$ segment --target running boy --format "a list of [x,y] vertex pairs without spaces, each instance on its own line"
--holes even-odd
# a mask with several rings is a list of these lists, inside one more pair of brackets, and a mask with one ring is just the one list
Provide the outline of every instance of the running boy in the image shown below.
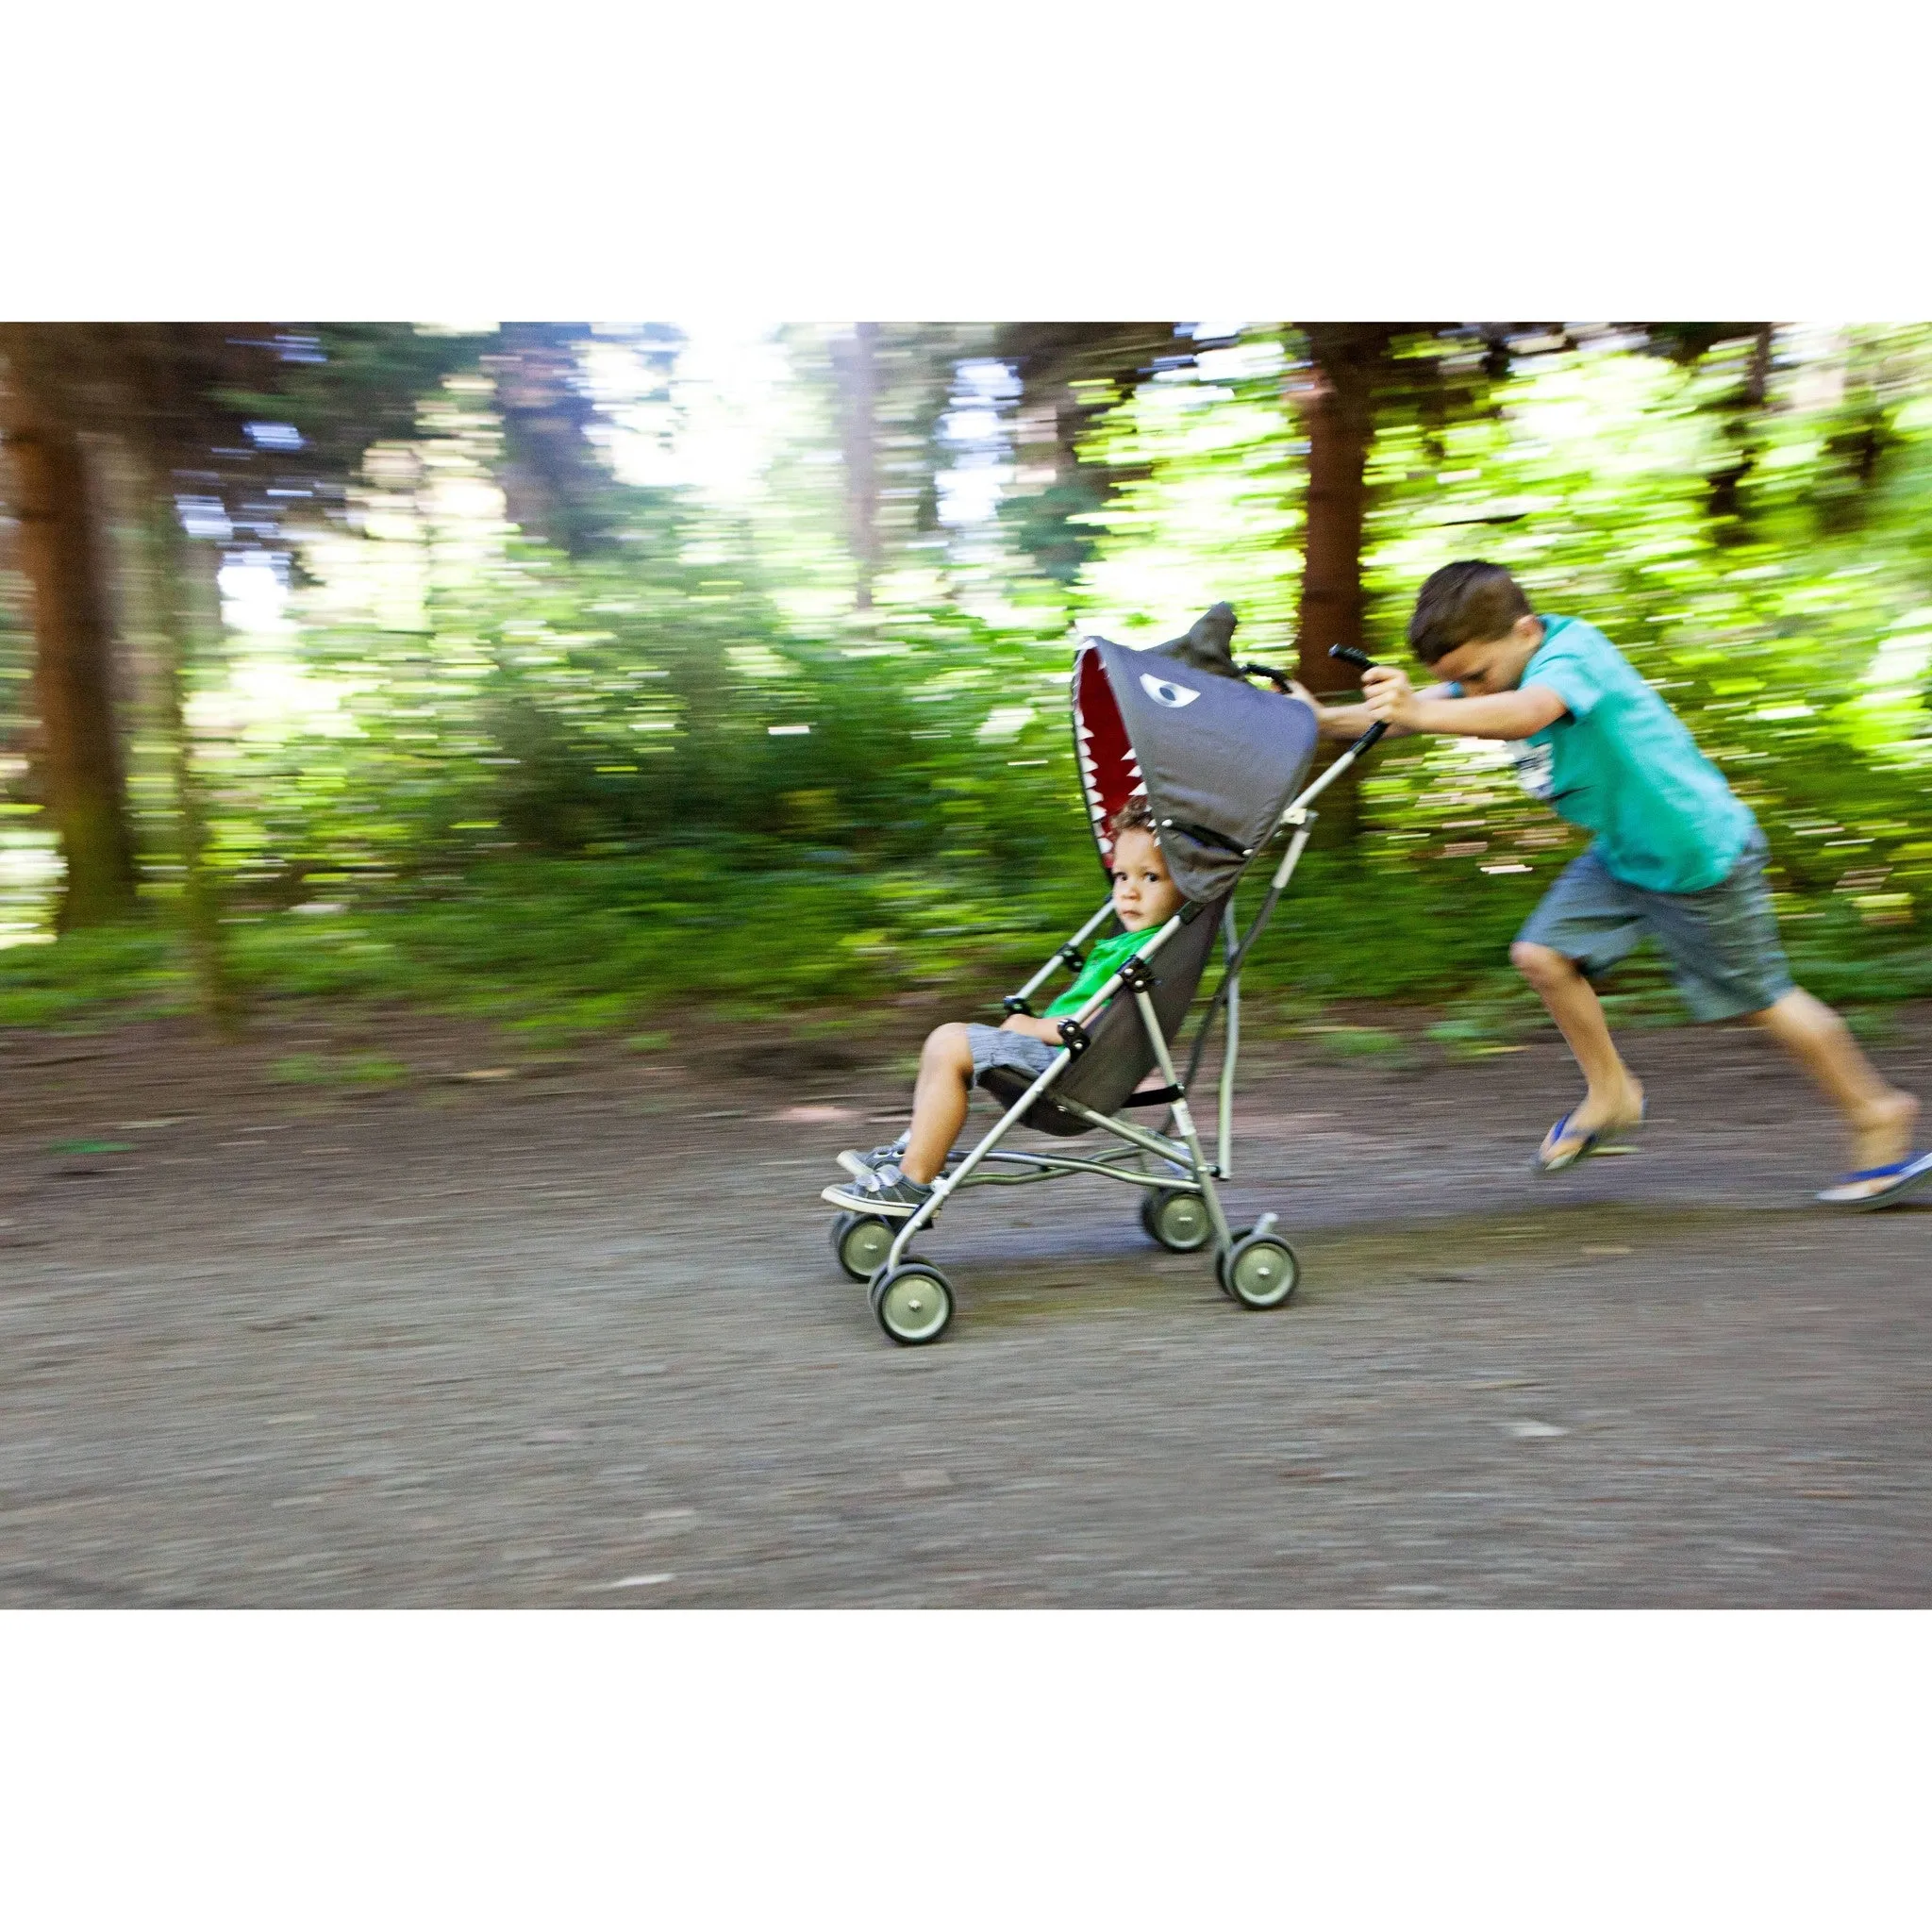
[[1125,931],[1096,943],[1077,977],[1041,1016],[1011,1015],[999,1027],[963,1023],[943,1024],[928,1036],[921,1058],[910,1132],[891,1147],[840,1157],[854,1178],[824,1190],[821,1198],[843,1209],[892,1218],[908,1218],[925,1201],[966,1117],[973,1083],[993,1066],[1014,1067],[1033,1078],[1044,1072],[1061,1047],[1057,1020],[1077,1012],[1102,985],[1182,907],[1183,899],[1167,872],[1145,796],[1131,798],[1113,819],[1112,898],[1115,914]]
[[1649,934],[1669,958],[1677,988],[1697,1021],[1750,1017],[1799,1060],[1842,1112],[1851,1134],[1852,1170],[1818,1200],[1853,1208],[1878,1205],[1932,1177],[1932,1154],[1912,1154],[1918,1101],[1879,1077],[1835,1013],[1793,984],[1779,944],[1764,869],[1768,848],[1759,826],[1681,723],[1598,629],[1576,619],[1537,615],[1507,570],[1473,559],[1440,568],[1423,585],[1407,629],[1410,648],[1444,680],[1418,693],[1401,669],[1378,665],[1364,675],[1364,704],[1321,714],[1324,735],[1352,741],[1378,718],[1399,732],[1438,732],[1512,741],[1524,787],[1597,837],[1564,871],[1519,934],[1510,954],[1559,1026],[1588,1082],[1584,1101],[1550,1129],[1534,1164],[1543,1174],[1564,1171],[1643,1120],[1643,1091],[1617,1053],[1591,983]]

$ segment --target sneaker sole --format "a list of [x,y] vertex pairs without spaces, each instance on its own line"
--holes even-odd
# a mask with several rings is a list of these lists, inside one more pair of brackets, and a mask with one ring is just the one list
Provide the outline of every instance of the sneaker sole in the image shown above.
[[820,1199],[845,1211],[889,1219],[909,1218],[916,1209],[911,1206],[895,1202],[881,1202],[870,1197],[859,1196],[832,1185],[822,1191]]

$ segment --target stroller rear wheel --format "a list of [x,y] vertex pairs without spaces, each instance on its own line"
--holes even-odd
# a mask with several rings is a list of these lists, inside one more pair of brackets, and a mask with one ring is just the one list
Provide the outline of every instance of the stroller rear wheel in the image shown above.
[[831,1242],[836,1257],[845,1273],[855,1281],[869,1282],[884,1262],[895,1233],[891,1224],[881,1217],[846,1212],[838,1216],[831,1227]]
[[1188,1253],[1200,1249],[1213,1237],[1213,1226],[1205,1202],[1199,1194],[1161,1189],[1143,1195],[1139,1214],[1143,1229],[1154,1241],[1174,1253]]
[[1251,1309],[1270,1309],[1284,1305],[1293,1297],[1299,1279],[1299,1262],[1290,1245],[1272,1234],[1249,1231],[1238,1237],[1232,1246],[1217,1258],[1217,1274],[1224,1293]]
[[938,1341],[951,1322],[954,1305],[949,1284],[933,1265],[914,1258],[891,1271],[882,1271],[873,1281],[869,1296],[875,1318],[889,1338],[905,1346],[922,1345]]

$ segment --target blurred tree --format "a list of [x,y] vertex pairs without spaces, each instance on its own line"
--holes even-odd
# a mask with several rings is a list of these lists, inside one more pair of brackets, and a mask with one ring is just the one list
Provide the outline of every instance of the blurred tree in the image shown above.
[[587,433],[596,425],[597,412],[581,375],[580,350],[590,332],[587,325],[514,323],[503,325],[481,366],[494,378],[496,402],[503,425],[504,451],[497,472],[510,517],[530,536],[579,559],[611,540],[612,525],[611,477]]
[[972,352],[975,332],[957,325],[861,323],[833,332],[824,346],[833,386],[833,412],[844,482],[844,532],[855,573],[854,606],[861,613],[874,610],[881,575],[940,548],[937,477],[941,462],[938,429],[950,399],[958,360]]
[[1885,331],[1856,327],[1843,333],[1837,398],[1824,442],[1824,464],[1811,496],[1819,529],[1826,537],[1848,536],[1862,528],[1873,510],[1886,458],[1897,444],[1896,414],[1915,394],[1909,363],[1895,369]]
[[1734,388],[1712,395],[1705,405],[1720,423],[1721,453],[1707,474],[1707,508],[1719,543],[1734,544],[1747,541],[1748,496],[1741,489],[1757,467],[1762,453],[1762,413],[1766,405],[1774,342],[1774,325],[1769,323],[1651,322],[1628,325],[1641,333],[1644,347],[1690,369],[1722,344],[1744,341],[1750,345]]
[[[1364,539],[1370,503],[1369,468],[1379,412],[1391,408],[1424,424],[1426,437],[1437,448],[1452,414],[1479,405],[1479,390],[1444,380],[1444,358],[1434,352],[1441,325],[1372,323],[1301,324],[1309,361],[1289,388],[1307,437],[1307,480],[1302,574],[1296,632],[1298,678],[1320,696],[1355,690],[1360,674],[1329,655],[1338,644],[1360,649],[1365,645]],[[1324,848],[1353,848],[1363,820],[1358,767],[1329,787],[1315,835]],[[1426,352],[1398,358],[1398,344],[1418,345]]]
[[856,608],[869,612],[882,556],[878,520],[879,497],[878,466],[879,408],[878,323],[859,321],[848,335],[835,337],[830,352],[837,384],[839,436],[844,469],[847,535],[857,575]]
[[[125,918],[137,908],[136,866],[126,791],[125,724],[112,706],[111,568],[81,443],[83,431],[117,440],[134,460],[145,497],[141,553],[158,579],[148,604],[158,634],[161,721],[175,787],[176,833],[189,941],[208,1017],[226,1027],[235,1010],[222,970],[216,888],[205,863],[208,817],[184,714],[196,655],[213,650],[220,629],[215,578],[225,543],[245,536],[259,545],[282,537],[290,505],[341,491],[341,474],[383,429],[413,424],[416,398],[432,373],[475,352],[402,326],[355,325],[309,333],[269,325],[0,325],[0,352],[7,363],[5,432],[21,524],[21,564],[34,588],[35,691],[48,805],[66,867],[58,923],[61,930]],[[335,362],[327,383],[312,374]]]
[[[143,489],[138,556],[148,576],[147,604],[158,641],[159,725],[173,784],[183,928],[203,1015],[223,1034],[237,1031],[242,1016],[223,944],[221,889],[209,861],[209,818],[207,789],[188,717],[188,701],[200,671],[221,657],[218,577],[222,551],[205,536],[230,516],[209,517],[209,487],[222,474],[208,467],[218,450],[249,447],[245,426],[233,410],[215,401],[220,385],[238,374],[227,333],[153,324],[118,329],[108,340],[105,358],[125,393],[119,421]],[[198,500],[204,541],[191,538],[184,521],[184,496]]]
[[1016,478],[1001,508],[1017,541],[1044,577],[1069,587],[1094,553],[1099,532],[1086,520],[1106,506],[1131,473],[1127,467],[1095,458],[1089,443],[1091,427],[1158,368],[1181,366],[1192,358],[1196,344],[1180,337],[1173,322],[1008,323],[991,331],[990,353],[1012,367],[1021,385],[1015,429]]
[[1363,638],[1362,547],[1367,499],[1366,474],[1379,394],[1391,385],[1396,325],[1368,323],[1302,325],[1310,353],[1310,368],[1291,389],[1308,441],[1304,559],[1297,626],[1298,675],[1318,695],[1352,689],[1359,682],[1356,673],[1328,655],[1338,643],[1359,648]]
[[0,352],[7,358],[6,380],[0,391],[0,436],[9,460],[20,566],[31,587],[36,652],[32,691],[39,723],[40,787],[58,836],[66,871],[56,921],[60,932],[110,923],[134,912],[137,884],[122,742],[112,701],[112,637],[98,525],[91,495],[76,411],[60,377],[60,331],[45,325],[0,324]]

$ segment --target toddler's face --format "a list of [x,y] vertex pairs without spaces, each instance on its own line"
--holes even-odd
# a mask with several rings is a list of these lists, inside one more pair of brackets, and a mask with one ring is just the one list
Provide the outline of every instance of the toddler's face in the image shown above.
[[1157,840],[1150,831],[1136,829],[1121,834],[1116,842],[1112,858],[1113,908],[1123,925],[1133,932],[1164,923],[1179,910],[1184,899],[1170,877]]

